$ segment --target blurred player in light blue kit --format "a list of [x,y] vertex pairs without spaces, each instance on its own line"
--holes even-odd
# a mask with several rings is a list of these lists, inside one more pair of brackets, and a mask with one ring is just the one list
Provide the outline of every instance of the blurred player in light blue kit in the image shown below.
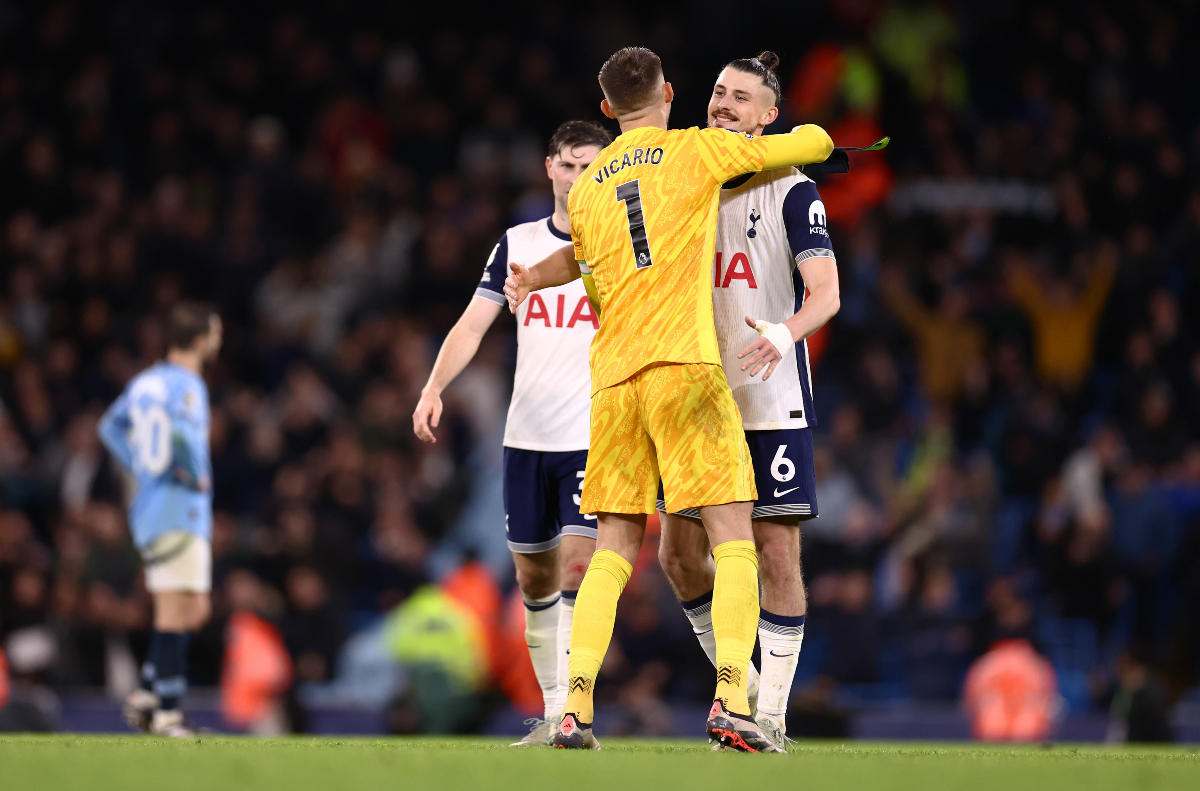
[[168,356],[135,376],[101,419],[98,430],[101,440],[133,480],[129,509],[130,531],[143,560],[146,586],[153,598],[154,624],[147,660],[142,671],[142,688],[131,694],[124,705],[125,716],[132,726],[161,735],[183,737],[194,734],[183,722],[179,702],[186,688],[188,639],[209,619],[211,580],[212,481],[209,442],[210,411],[207,388],[201,374],[204,365],[217,357],[222,341],[222,321],[210,306],[184,301],[172,308],[167,325]]

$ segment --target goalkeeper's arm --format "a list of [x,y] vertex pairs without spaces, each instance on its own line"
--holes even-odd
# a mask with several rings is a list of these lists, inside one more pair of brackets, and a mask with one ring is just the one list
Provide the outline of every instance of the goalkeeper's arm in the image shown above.
[[830,156],[834,148],[833,141],[822,127],[811,124],[799,127],[789,134],[767,135],[760,138],[767,147],[763,170],[823,162]]

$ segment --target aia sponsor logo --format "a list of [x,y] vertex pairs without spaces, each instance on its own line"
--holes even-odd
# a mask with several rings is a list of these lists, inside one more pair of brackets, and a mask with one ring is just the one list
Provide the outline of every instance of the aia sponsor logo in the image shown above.
[[580,297],[573,310],[566,319],[566,295],[558,294],[554,302],[556,310],[552,315],[541,295],[535,293],[530,295],[527,309],[523,322],[523,326],[530,326],[531,322],[541,322],[545,328],[563,328],[566,320],[565,328],[570,329],[581,323],[590,323],[593,329],[599,329],[599,321],[587,296]]
[[728,262],[728,267],[723,269],[723,252],[716,252],[714,264],[714,279],[713,284],[715,288],[730,288],[734,281],[745,281],[749,288],[757,290],[757,283],[747,255],[742,252],[734,253]]

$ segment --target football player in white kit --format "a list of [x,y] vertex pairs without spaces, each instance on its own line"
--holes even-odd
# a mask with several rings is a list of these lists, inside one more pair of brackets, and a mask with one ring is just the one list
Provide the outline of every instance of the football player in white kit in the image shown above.
[[[779,747],[785,747],[785,715],[803,636],[806,600],[801,571],[799,521],[817,517],[811,427],[816,425],[806,339],[826,323],[840,308],[838,278],[823,205],[813,182],[793,167],[742,176],[726,184],[721,194],[713,275],[714,315],[724,370],[741,414],[754,466],[759,498],[752,511],[754,537],[759,554],[762,591],[759,633],[761,676],[751,668],[750,691],[752,700],[757,686],[757,722]],[[662,525],[659,559],[709,659],[716,661],[710,609],[715,569],[698,513],[667,514],[660,498]],[[781,86],[774,72],[778,57],[766,51],[757,58],[734,60],[720,73],[708,107],[709,125],[757,135],[777,117]]]
[[[545,745],[560,719],[567,692],[568,657],[575,596],[596,545],[596,517],[578,511],[589,444],[590,388],[589,348],[599,322],[580,279],[569,284],[544,290],[527,300],[516,313],[518,349],[514,383],[504,438],[504,491],[506,531],[526,609],[526,639],[535,673],[544,696],[544,719],[533,721],[531,732],[514,746]],[[445,340],[413,416],[414,430],[419,439],[432,443],[442,410],[441,392],[471,361],[485,332],[507,304],[503,288],[510,261],[537,261],[571,242],[567,199],[572,183],[613,139],[608,131],[591,121],[568,121],[551,137],[546,165],[556,203],[553,216],[509,228],[493,250],[471,302]]]

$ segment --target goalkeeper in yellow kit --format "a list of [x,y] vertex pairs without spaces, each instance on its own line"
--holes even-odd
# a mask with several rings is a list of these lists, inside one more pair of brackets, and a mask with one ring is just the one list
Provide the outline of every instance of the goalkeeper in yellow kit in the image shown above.
[[711,285],[719,191],[722,183],[745,172],[825,161],[834,145],[820,127],[804,126],[792,134],[758,137],[716,128],[667,131],[673,93],[656,54],[639,47],[616,52],[601,68],[602,111],[620,123],[622,133],[575,182],[568,201],[573,244],[528,268],[514,263],[504,289],[513,310],[533,290],[565,284],[583,274],[601,310],[601,323],[590,350],[593,395],[589,452],[580,510],[598,514],[598,544],[577,597],[570,654],[570,694],[553,745],[570,748],[598,748],[592,732],[594,682],[612,635],[617,601],[632,572],[644,535],[647,515],[654,512],[661,477],[668,512],[698,507],[717,563],[712,609],[718,667],[716,692],[707,725],[709,737],[741,751],[778,751],[750,716],[746,685],[759,614],[757,556],[751,530],[751,509],[757,494],[740,416],[724,375],[714,325]]

